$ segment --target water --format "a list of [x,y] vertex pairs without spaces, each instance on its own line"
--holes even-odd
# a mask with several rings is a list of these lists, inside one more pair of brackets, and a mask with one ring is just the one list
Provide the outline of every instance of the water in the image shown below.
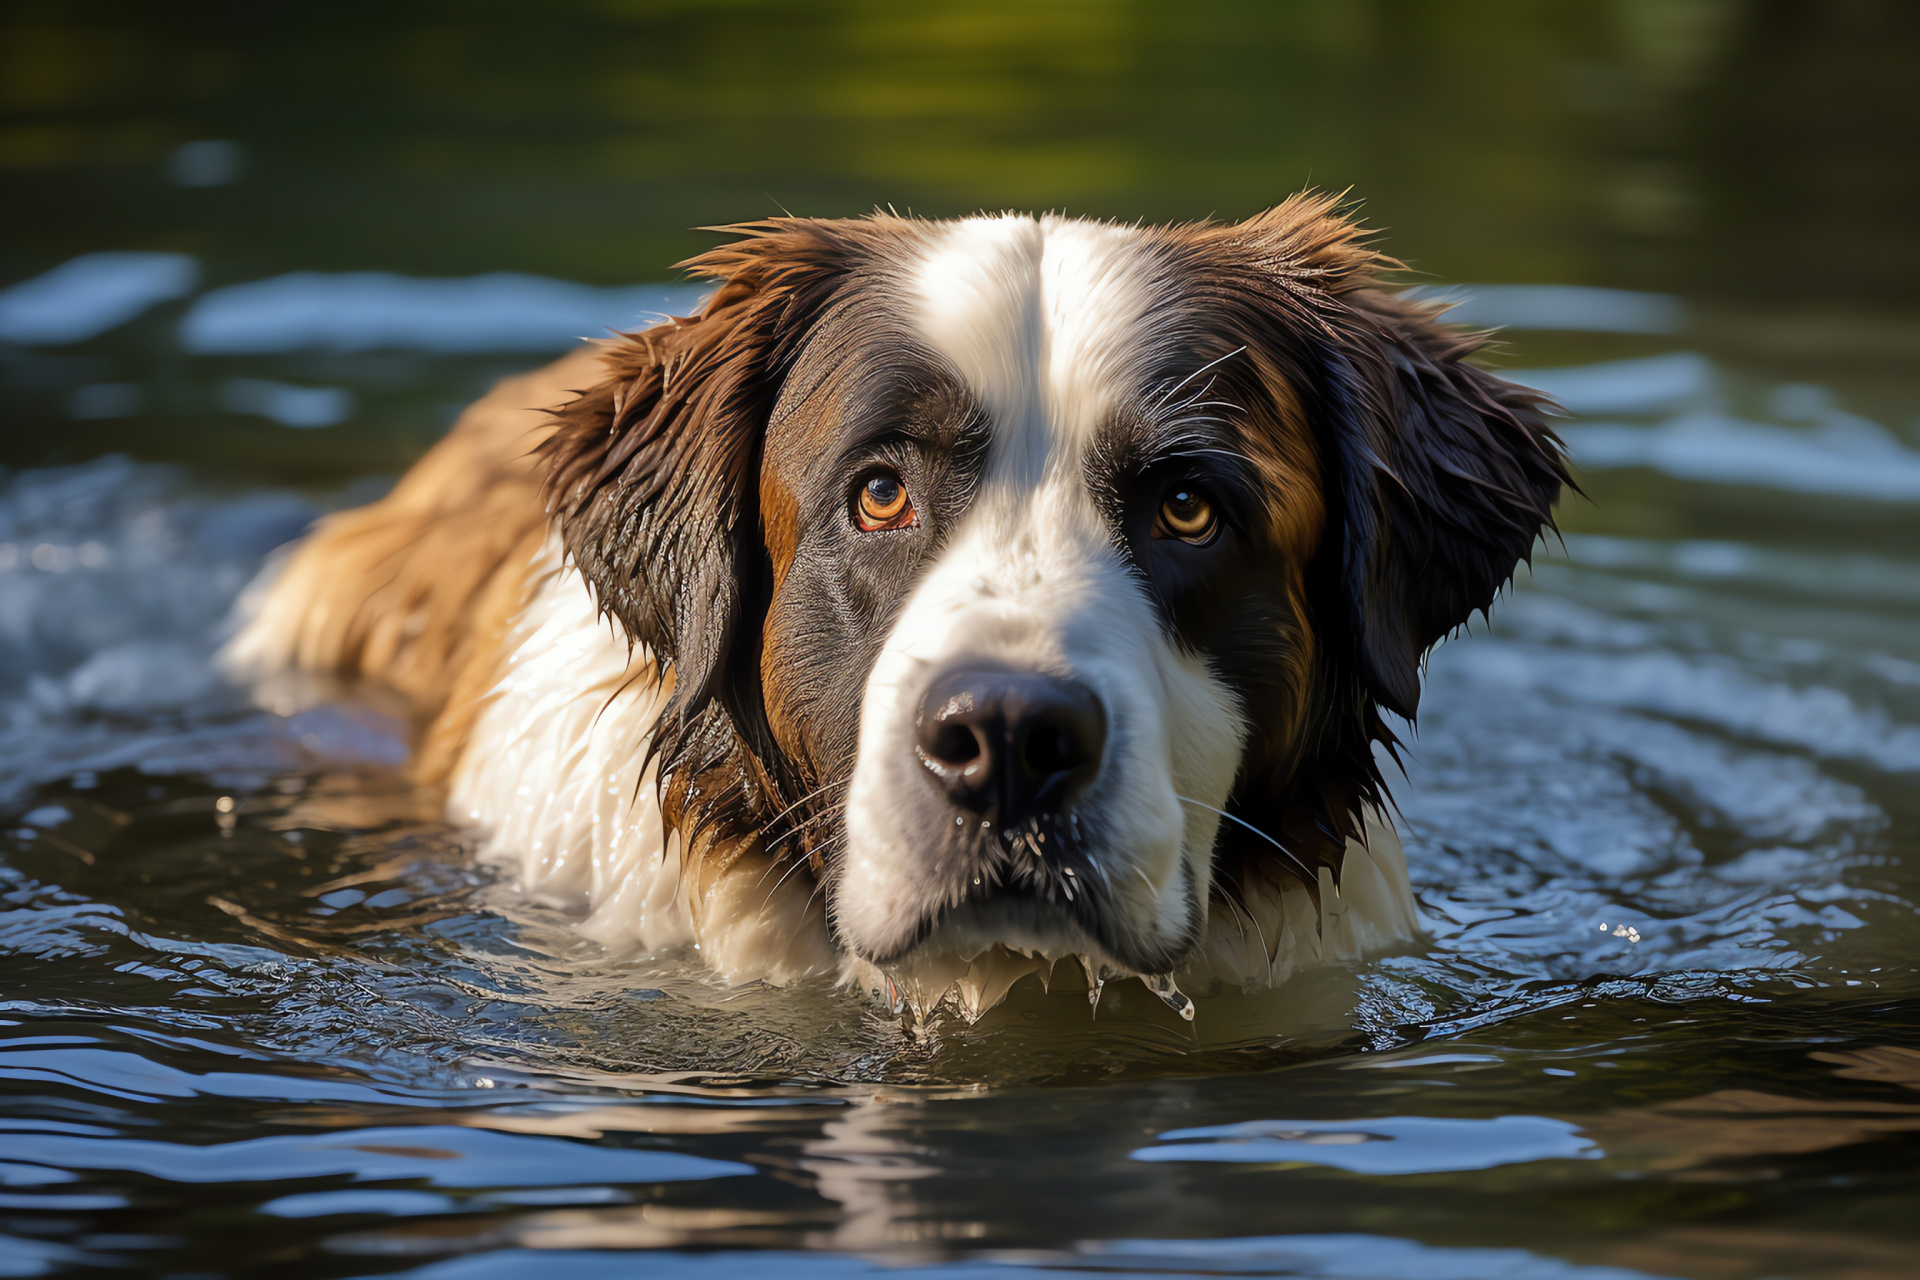
[[[1920,29],[1905,6],[1672,3],[1540,7],[1383,5],[1027,8],[545,7],[167,19],[54,5],[10,11],[1,179],[11,213],[0,299],[0,1213],[0,1272],[570,1274],[1007,1276],[1066,1273],[1438,1278],[1893,1277],[1913,1274],[1920,1060],[1920,335],[1911,71]],[[1430,947],[1296,980],[1274,998],[1199,1000],[1192,1023],[1138,983],[1023,985],[991,1016],[920,1037],[847,992],[721,988],[677,960],[609,955],[473,867],[461,834],[400,780],[403,722],[374,692],[258,706],[208,672],[231,602],[268,553],[321,511],[375,497],[472,394],[580,334],[685,301],[663,266],[702,242],[682,228],[771,212],[853,213],[884,199],[938,214],[1006,203],[1151,217],[1245,213],[1304,180],[1349,183],[1473,321],[1511,327],[1502,363],[1563,400],[1584,493],[1494,618],[1437,651],[1399,807]]]

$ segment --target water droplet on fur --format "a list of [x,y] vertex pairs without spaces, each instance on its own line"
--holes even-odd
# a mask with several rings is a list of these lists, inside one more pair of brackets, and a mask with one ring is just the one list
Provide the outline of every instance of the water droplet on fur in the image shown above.
[[1178,989],[1171,974],[1143,976],[1142,980],[1151,991],[1185,1020],[1192,1021],[1195,1015],[1194,1005],[1190,999]]
[[1097,1016],[1097,1012],[1106,981],[1104,970],[1096,966],[1092,958],[1080,953],[1076,958],[1082,967],[1088,981],[1088,997],[1091,1016]]

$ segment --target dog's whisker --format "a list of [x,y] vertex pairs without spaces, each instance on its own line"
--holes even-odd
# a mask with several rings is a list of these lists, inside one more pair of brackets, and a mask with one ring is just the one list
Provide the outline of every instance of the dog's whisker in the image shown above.
[[830,781],[808,792],[765,821],[764,828],[771,828],[788,815],[823,796],[832,790],[848,786],[852,783],[850,778]]
[[1176,794],[1176,798],[1183,803],[1190,804],[1213,813],[1239,826],[1266,841],[1279,851],[1305,880],[1310,885],[1317,884],[1317,877],[1297,855],[1274,837],[1245,820],[1223,810],[1186,796]]
[[[781,876],[763,898],[760,909],[763,914],[779,890],[795,873],[802,869],[810,866],[810,860],[803,857],[793,859],[790,866]],[[766,876],[763,872],[762,883]]]
[[[1237,906],[1239,912],[1245,915],[1248,922],[1253,925],[1262,949],[1262,957],[1270,980],[1272,975],[1275,954],[1265,935],[1259,920],[1242,898],[1223,881],[1216,886],[1226,897],[1230,905]],[[1245,936],[1245,926],[1239,926],[1236,919],[1243,941]]]
[[[799,823],[791,826],[785,831],[763,838],[770,852],[784,845],[793,837],[800,834],[813,824],[836,816],[847,807],[848,802],[841,801]],[[776,854],[774,862],[761,876],[759,883],[763,883],[767,875],[776,867],[787,860],[791,854]]]
[[1146,874],[1144,870],[1136,865],[1131,868],[1135,874],[1147,888],[1150,899],[1158,893],[1157,888]]
[[1197,378],[1224,363],[1246,352],[1248,348],[1242,345],[1195,369],[1179,381],[1160,393],[1157,403],[1164,404],[1176,393]]
[[851,804],[851,800],[843,800],[829,805],[799,822],[789,825],[783,836],[789,836],[805,830],[818,823],[832,818],[848,810]]
[[1215,888],[1229,907],[1237,909],[1230,912],[1243,943],[1246,935],[1245,926],[1239,922],[1239,914],[1248,914],[1244,906],[1236,900],[1224,882],[1217,882]]
[[[762,913],[788,879],[802,868],[811,867],[814,859],[807,853],[779,855],[762,873],[756,883],[756,887],[784,863],[786,868],[773,886],[763,897],[760,909]],[[823,858],[836,851],[839,836],[829,838],[810,852]],[[833,811],[815,816],[821,818],[833,816]],[[795,834],[807,824],[803,824],[788,834]]]

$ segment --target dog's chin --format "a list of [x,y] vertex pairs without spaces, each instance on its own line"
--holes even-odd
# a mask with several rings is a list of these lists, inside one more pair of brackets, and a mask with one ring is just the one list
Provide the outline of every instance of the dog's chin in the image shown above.
[[908,971],[934,963],[970,960],[997,947],[1013,953],[1054,961],[1078,956],[1091,972],[1138,975],[1173,972],[1191,948],[1191,940],[1182,939],[1175,949],[1143,941],[1142,931],[1116,916],[1114,910],[1091,893],[1077,893],[1072,901],[1004,887],[974,894],[963,901],[930,907],[871,940],[845,939],[851,951],[881,971]]

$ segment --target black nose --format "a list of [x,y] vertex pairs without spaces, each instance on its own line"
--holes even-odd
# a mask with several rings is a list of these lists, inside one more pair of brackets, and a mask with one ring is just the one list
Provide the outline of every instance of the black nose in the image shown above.
[[1098,772],[1106,731],[1105,715],[1097,697],[1083,685],[1041,674],[958,670],[935,680],[920,703],[916,739],[921,757],[955,803],[1005,827],[1034,816],[1057,811]]

